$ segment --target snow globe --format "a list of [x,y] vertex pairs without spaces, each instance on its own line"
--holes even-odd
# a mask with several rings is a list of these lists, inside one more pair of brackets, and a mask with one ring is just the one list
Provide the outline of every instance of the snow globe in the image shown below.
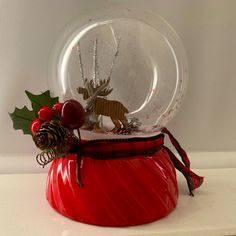
[[[182,103],[188,79],[188,71],[187,62],[183,46],[180,39],[172,28],[160,17],[132,9],[122,9],[82,19],[69,28],[55,47],[49,74],[49,87],[52,93],[58,96],[60,100],[65,102],[57,103],[50,97],[50,107],[41,107],[36,120],[31,127],[35,144],[44,151],[36,157],[39,164],[43,166],[52,161],[47,180],[46,195],[49,204],[58,212],[67,217],[80,222],[102,226],[128,226],[144,224],[157,220],[167,215],[176,207],[178,196],[178,189],[175,169],[181,171],[186,178],[190,194],[193,195],[193,190],[202,184],[203,178],[192,172],[190,168],[190,163],[186,153],[175,138],[165,127],[172,118]],[[167,135],[181,158],[181,162],[169,148],[164,145],[164,138]],[[27,96],[32,100],[33,95],[27,92]],[[42,124],[42,120],[51,120],[48,122]],[[53,119],[55,111],[58,115]]]

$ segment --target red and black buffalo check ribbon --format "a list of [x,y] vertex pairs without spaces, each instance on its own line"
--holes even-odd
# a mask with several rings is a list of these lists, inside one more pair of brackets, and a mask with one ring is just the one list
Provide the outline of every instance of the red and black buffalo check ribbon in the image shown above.
[[[78,157],[88,157],[101,160],[118,158],[133,157],[143,155],[145,156],[152,155],[162,148],[163,148],[168,152],[169,156],[175,167],[177,169],[184,175],[187,181],[188,186],[189,190],[191,196],[193,196],[193,190],[199,187],[203,182],[204,178],[195,174],[190,168],[190,162],[186,153],[174,137],[167,128],[163,128],[161,133],[156,136],[150,137],[141,138],[117,139],[92,140],[88,141],[83,141],[77,146],[72,149],[71,152],[76,152],[78,155]],[[172,144],[182,159],[182,163],[175,155],[168,147],[164,146],[164,138],[167,134]],[[76,167],[80,169],[79,165]]]

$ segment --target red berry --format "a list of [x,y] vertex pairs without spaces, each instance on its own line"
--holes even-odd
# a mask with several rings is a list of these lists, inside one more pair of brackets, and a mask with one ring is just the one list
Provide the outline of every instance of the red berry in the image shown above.
[[78,101],[72,99],[70,100],[65,101],[62,107],[61,117],[61,121],[62,121],[64,125],[70,129],[77,129],[81,127],[84,123],[85,119],[85,112],[82,106]]
[[31,124],[31,130],[32,134],[35,134],[38,130],[42,123],[40,119],[36,118],[38,119],[33,120]]
[[54,114],[54,110],[50,107],[48,106],[44,106],[40,108],[38,112],[38,116],[40,120],[45,121],[50,121],[52,118]]
[[61,115],[61,114],[63,103],[57,102],[59,103],[54,104],[54,106],[52,107],[56,114]]

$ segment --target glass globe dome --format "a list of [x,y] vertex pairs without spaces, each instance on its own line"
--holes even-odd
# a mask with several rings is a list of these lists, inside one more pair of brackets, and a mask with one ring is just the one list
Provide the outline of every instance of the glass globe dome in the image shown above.
[[53,77],[49,76],[51,90],[63,100],[72,98],[78,100],[86,110],[86,122],[82,129],[82,135],[90,135],[94,138],[119,138],[125,136],[131,137],[138,136],[149,136],[157,134],[172,118],[181,105],[187,84],[187,62],[183,46],[175,31],[160,17],[141,12],[129,10],[114,11],[108,14],[79,22],[74,26],[62,41],[54,60],[56,64]]

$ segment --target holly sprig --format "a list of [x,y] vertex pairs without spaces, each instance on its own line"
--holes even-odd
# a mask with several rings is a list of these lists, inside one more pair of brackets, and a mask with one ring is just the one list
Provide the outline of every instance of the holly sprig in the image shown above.
[[32,110],[30,110],[25,106],[22,108],[15,108],[14,112],[9,114],[13,122],[13,128],[17,130],[21,129],[22,130],[24,134],[28,134],[32,135],[30,128],[32,122],[37,116],[38,110],[43,106],[52,106],[59,101],[58,97],[53,97],[50,95],[50,91],[48,90],[40,94],[36,95],[26,90],[24,91],[31,102],[31,104]]

